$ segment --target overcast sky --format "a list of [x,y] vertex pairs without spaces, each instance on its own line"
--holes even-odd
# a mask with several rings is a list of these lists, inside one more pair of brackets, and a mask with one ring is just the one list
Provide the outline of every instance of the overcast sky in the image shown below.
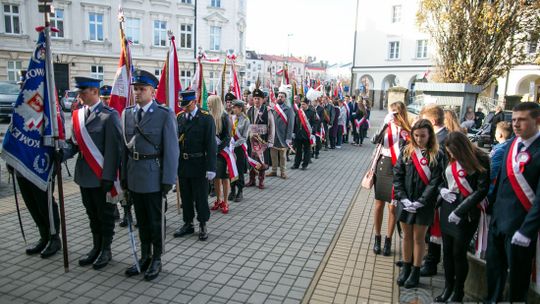
[[247,50],[253,50],[258,53],[278,55],[286,55],[288,39],[290,43],[289,50],[293,56],[316,56],[318,60],[327,60],[331,63],[345,63],[352,62],[353,53],[356,0],[247,0],[247,31],[246,44]]

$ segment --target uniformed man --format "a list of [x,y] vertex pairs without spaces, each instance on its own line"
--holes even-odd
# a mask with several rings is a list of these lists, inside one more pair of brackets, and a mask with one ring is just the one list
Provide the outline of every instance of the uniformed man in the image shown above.
[[294,162],[294,164],[290,169],[298,169],[302,165],[302,170],[307,169],[311,158],[311,138],[313,131],[313,127],[317,123],[316,114],[312,107],[309,107],[308,99],[302,98],[300,102],[300,106],[295,116],[294,131],[295,138],[294,139],[294,147],[296,151]]
[[75,77],[76,87],[78,91],[78,98],[83,104],[82,108],[77,110],[73,114],[73,142],[65,150],[65,158],[71,157],[79,151],[75,169],[74,181],[80,186],[82,200],[89,218],[93,241],[93,248],[79,260],[79,266],[85,266],[92,264],[94,269],[104,268],[112,258],[111,245],[114,233],[114,215],[115,203],[107,202],[106,195],[112,190],[117,179],[121,156],[121,128],[119,116],[116,110],[105,105],[100,99],[99,85],[102,80],[86,77]]
[[112,87],[108,85],[103,85],[100,89],[100,97],[103,103],[108,106],[111,96]]
[[280,169],[280,177],[283,179],[287,179],[286,171],[285,167],[286,163],[286,150],[291,147],[292,141],[292,136],[294,124],[294,114],[292,108],[286,105],[287,93],[282,91],[278,93],[278,99],[273,111],[275,126],[275,133],[274,144],[271,150],[272,171],[266,176],[277,176],[278,165]]
[[[173,112],[166,106],[158,104],[154,99],[158,81],[153,74],[143,70],[135,70],[132,83],[136,105],[127,107],[122,116],[123,134],[125,142],[122,164],[122,186],[128,191],[133,203],[139,230],[141,257],[139,261],[140,270],[144,273],[144,279],[149,281],[155,279],[161,271],[161,256],[164,244],[164,213],[167,193],[172,189],[172,185],[176,183],[176,172],[178,165],[177,127]],[[136,265],[132,265],[124,272],[128,277],[140,274]]]
[[181,93],[182,98],[181,106],[185,111],[177,115],[180,155],[178,171],[179,184],[182,202],[183,217],[184,225],[176,230],[173,237],[181,237],[195,233],[194,232],[193,220],[195,216],[195,208],[197,211],[197,219],[199,223],[199,240],[203,241],[208,238],[208,234],[206,224],[210,216],[210,212],[208,204],[208,182],[214,179],[216,175],[216,163],[217,147],[215,137],[215,124],[213,119],[208,112],[198,108],[196,102],[195,91],[186,91]]

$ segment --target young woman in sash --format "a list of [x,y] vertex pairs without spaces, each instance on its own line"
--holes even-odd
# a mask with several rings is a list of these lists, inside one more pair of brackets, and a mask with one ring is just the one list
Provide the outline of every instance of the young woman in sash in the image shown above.
[[391,239],[393,235],[396,223],[395,212],[395,206],[391,204],[393,197],[393,168],[399,158],[401,149],[408,140],[410,128],[411,129],[405,104],[399,101],[391,104],[388,106],[389,114],[385,117],[383,129],[372,139],[374,143],[383,145],[380,155],[376,155],[377,163],[374,180],[375,196],[375,211],[374,218],[375,241],[373,249],[375,254],[381,254],[381,230],[385,204],[388,203],[388,209],[389,213],[387,233],[382,254],[388,257],[391,253]]
[[355,115],[353,123],[353,135],[354,141],[353,145],[362,146],[364,139],[367,135],[367,131],[369,127],[368,116],[367,110],[363,103],[361,99],[356,101],[357,105],[357,109]]
[[478,227],[481,212],[480,203],[485,199],[489,189],[490,179],[490,164],[488,155],[472,145],[465,134],[461,132],[450,132],[445,143],[448,162],[445,171],[443,183],[438,201],[440,205],[440,214],[443,245],[443,259],[445,278],[445,288],[442,294],[435,298],[435,302],[461,302],[464,295],[464,285],[468,272],[467,250],[472,238]]
[[222,212],[226,214],[229,210],[228,201],[228,195],[230,188],[230,184],[228,170],[227,171],[229,165],[227,160],[224,156],[222,152],[224,149],[228,148],[231,140],[230,125],[229,115],[225,112],[223,104],[219,96],[213,95],[208,98],[208,103],[209,111],[214,120],[216,128],[217,159],[216,164],[216,176],[214,180],[214,185],[216,196],[216,200],[210,210],[216,210],[221,209]]
[[410,143],[404,147],[400,156],[394,168],[394,199],[398,201],[397,212],[397,218],[400,223],[403,234],[402,251],[403,266],[397,280],[397,284],[406,288],[412,288],[418,286],[420,275],[420,269],[425,249],[425,238],[427,230],[433,221],[439,185],[442,181],[442,175],[444,163],[444,155],[440,150],[432,124],[426,119],[421,119],[414,124],[411,130]]
[[229,201],[241,202],[243,199],[243,189],[245,185],[244,176],[247,169],[247,140],[250,126],[250,122],[245,112],[245,103],[241,100],[236,100],[232,102],[232,111],[234,119],[232,123],[232,137],[234,140],[234,152],[236,159],[236,164],[239,174],[237,180],[231,183],[231,191],[228,197]]

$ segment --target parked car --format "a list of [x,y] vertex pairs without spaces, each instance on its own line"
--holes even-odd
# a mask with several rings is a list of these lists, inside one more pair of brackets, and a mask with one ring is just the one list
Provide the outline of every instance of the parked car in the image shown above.
[[60,101],[60,105],[63,111],[66,112],[71,112],[72,108],[72,104],[76,102],[77,95],[78,93],[74,91],[70,91],[66,90],[64,95],[61,99]]
[[[486,145],[492,146],[491,139],[491,122],[494,116],[495,112],[489,112],[485,118],[484,123],[479,129],[475,130],[467,135],[471,139],[471,141],[476,142],[479,147],[483,147]],[[512,122],[512,111],[504,111],[504,121]]]
[[0,119],[9,118],[11,117],[12,112],[20,91],[20,86],[14,82],[10,82],[2,81],[0,84]]

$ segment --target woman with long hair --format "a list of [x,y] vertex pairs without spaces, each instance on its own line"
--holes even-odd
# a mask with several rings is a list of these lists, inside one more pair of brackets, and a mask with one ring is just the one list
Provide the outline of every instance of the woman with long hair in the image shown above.
[[353,124],[354,145],[362,146],[364,140],[367,135],[367,131],[369,127],[368,116],[367,110],[363,103],[361,99],[356,101],[357,107]]
[[446,128],[447,128],[449,132],[464,132],[464,129],[460,127],[459,121],[455,112],[456,111],[450,110],[444,110],[444,124]]
[[384,126],[374,138],[373,143],[382,144],[381,154],[376,156],[376,167],[374,179],[375,197],[374,227],[375,233],[375,240],[373,250],[375,254],[381,254],[381,230],[385,204],[388,203],[388,209],[389,213],[388,220],[387,234],[382,252],[386,256],[391,255],[391,241],[395,228],[396,221],[395,212],[395,206],[391,203],[393,199],[393,168],[400,156],[401,148],[405,145],[408,140],[411,127],[409,121],[405,104],[400,101],[389,104],[388,113],[384,120]]
[[208,96],[208,105],[209,111],[215,123],[216,129],[216,133],[215,137],[217,146],[216,176],[214,180],[214,187],[216,196],[216,200],[210,210],[216,210],[221,209],[222,212],[226,214],[229,210],[228,199],[228,194],[230,186],[229,176],[227,170],[227,162],[225,158],[221,153],[224,149],[228,147],[231,139],[229,115],[225,111],[223,104],[220,97],[216,95]]
[[438,200],[440,204],[440,221],[443,245],[443,260],[445,280],[445,287],[442,294],[435,298],[435,302],[461,302],[464,295],[464,285],[468,272],[467,250],[472,238],[478,227],[480,214],[479,204],[486,198],[490,183],[490,164],[488,156],[470,142],[465,134],[461,132],[450,132],[446,140],[445,145],[448,162],[445,170],[443,186],[440,190],[440,196]]
[[412,288],[419,284],[420,270],[425,249],[425,238],[428,227],[433,223],[438,192],[438,188],[442,180],[444,156],[440,150],[432,124],[426,119],[421,119],[412,126],[409,144],[405,146],[397,163],[394,168],[394,199],[398,201],[397,212],[397,217],[403,233],[402,250],[403,265],[397,281],[397,285]]
[[243,199],[243,189],[245,185],[244,174],[247,170],[247,164],[246,153],[243,146],[247,147],[247,139],[250,126],[250,122],[245,112],[245,103],[241,100],[236,100],[232,102],[232,110],[233,118],[231,135],[234,141],[234,153],[236,157],[236,165],[239,173],[238,179],[231,184],[231,191],[228,197],[229,201],[241,202]]

